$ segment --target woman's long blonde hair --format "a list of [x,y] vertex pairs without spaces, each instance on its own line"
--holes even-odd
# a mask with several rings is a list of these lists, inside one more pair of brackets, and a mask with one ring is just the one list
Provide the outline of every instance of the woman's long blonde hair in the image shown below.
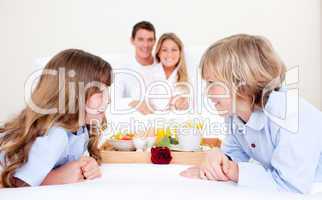
[[176,34],[172,33],[164,33],[159,39],[157,43],[155,53],[155,57],[158,63],[160,62],[160,59],[159,55],[161,48],[162,45],[165,40],[171,40],[177,44],[179,48],[180,52],[180,57],[178,62],[176,66],[178,69],[178,73],[177,82],[187,82],[188,80],[188,76],[187,67],[185,59],[184,50],[184,46],[182,42]]
[[221,81],[239,96],[243,98],[252,99],[253,107],[262,107],[266,104],[270,91],[279,89],[285,77],[286,67],[274,50],[270,42],[263,37],[243,34],[237,34],[218,41],[209,47],[204,54],[201,60],[200,66],[202,70],[202,76],[204,79],[207,75],[205,69],[212,72],[217,81]]
[[[80,117],[82,110],[80,107],[84,97],[85,103],[92,94],[102,91],[97,87],[90,87],[81,94],[79,83],[86,85],[94,81],[101,83],[106,86],[111,86],[112,70],[110,64],[99,57],[77,49],[68,49],[59,53],[51,59],[45,67],[38,83],[32,93],[31,100],[37,106],[44,109],[59,108],[59,104],[65,105],[65,112],[58,111],[52,114],[45,114],[37,112],[28,104],[17,117],[5,123],[0,129],[0,152],[4,154],[3,171],[1,175],[2,184],[6,187],[14,187],[13,178],[15,171],[28,161],[28,155],[32,145],[37,137],[45,135],[48,129],[55,124],[64,128],[69,131],[76,131],[85,124],[85,121],[81,122]],[[91,127],[89,131],[90,137],[88,148],[89,154],[99,162],[100,156],[98,146],[99,135],[96,127]],[[62,85],[58,75],[46,74],[45,71],[49,70],[57,72],[62,69],[66,71],[65,81]],[[69,83],[75,83],[75,92],[70,91]],[[64,96],[64,100],[62,103],[60,95],[61,91],[65,91],[62,96]],[[75,101],[74,108],[70,110],[71,101]]]

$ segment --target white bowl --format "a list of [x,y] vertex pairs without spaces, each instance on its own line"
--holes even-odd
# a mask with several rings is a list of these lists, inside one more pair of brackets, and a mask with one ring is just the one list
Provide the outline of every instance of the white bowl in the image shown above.
[[107,139],[108,143],[112,145],[116,150],[123,151],[134,151],[135,149],[135,147],[132,140],[119,140]]
[[135,147],[137,151],[144,151],[146,147],[147,143],[147,140],[143,138],[134,138],[133,141]]
[[152,148],[154,145],[156,141],[156,137],[154,136],[150,136],[146,138],[147,142],[147,148]]
[[200,144],[202,139],[202,135],[200,131],[192,128],[183,128],[181,129],[177,129],[177,133],[179,145],[180,148],[185,151],[196,151],[200,150]]

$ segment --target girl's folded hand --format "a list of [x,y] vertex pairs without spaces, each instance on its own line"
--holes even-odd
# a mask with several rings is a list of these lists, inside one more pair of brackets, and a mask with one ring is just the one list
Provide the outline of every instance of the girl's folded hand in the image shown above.
[[83,171],[82,171],[81,167],[86,165],[86,163],[84,160],[80,159],[81,160],[72,161],[65,164],[51,171],[46,177],[42,183],[42,185],[65,184],[72,183],[74,183],[84,181]]
[[80,159],[84,162],[84,165],[82,166],[81,167],[84,178],[91,180],[96,178],[101,177],[101,171],[99,165],[95,159],[91,157],[87,156],[85,156]]

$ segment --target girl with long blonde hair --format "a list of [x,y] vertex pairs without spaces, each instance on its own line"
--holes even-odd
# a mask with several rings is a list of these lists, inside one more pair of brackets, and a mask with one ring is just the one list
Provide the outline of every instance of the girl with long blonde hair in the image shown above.
[[[100,176],[100,154],[98,149],[99,135],[98,128],[105,119],[104,110],[107,103],[107,89],[111,84],[112,70],[110,64],[99,57],[78,49],[68,49],[59,53],[50,60],[45,67],[26,107],[14,118],[3,124],[0,129],[0,155],[2,155],[1,164],[3,168],[1,175],[1,180],[4,187],[35,186],[39,185],[72,183],[95,178]],[[82,156],[88,150],[89,156]]]

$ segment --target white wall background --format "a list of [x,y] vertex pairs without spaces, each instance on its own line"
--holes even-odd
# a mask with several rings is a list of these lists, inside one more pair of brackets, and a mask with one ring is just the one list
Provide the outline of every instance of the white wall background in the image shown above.
[[181,38],[187,47],[198,46],[208,46],[216,40],[229,35],[243,32],[244,33],[263,35],[270,39],[278,52],[289,67],[300,65],[300,94],[316,106],[321,108],[321,95],[322,91],[321,82],[322,73],[321,66],[321,57],[320,0],[245,0],[241,1],[235,0],[205,0],[201,1],[173,0],[127,0],[108,1],[92,0],[0,0],[0,90],[1,94],[0,103],[0,121],[7,119],[24,106],[24,83],[28,75],[35,69],[33,65],[36,58],[52,55],[65,48],[81,48],[96,54],[109,53],[119,53],[131,50],[129,39],[132,26],[139,20],[149,20],[156,26],[158,35],[164,32],[176,32]]

